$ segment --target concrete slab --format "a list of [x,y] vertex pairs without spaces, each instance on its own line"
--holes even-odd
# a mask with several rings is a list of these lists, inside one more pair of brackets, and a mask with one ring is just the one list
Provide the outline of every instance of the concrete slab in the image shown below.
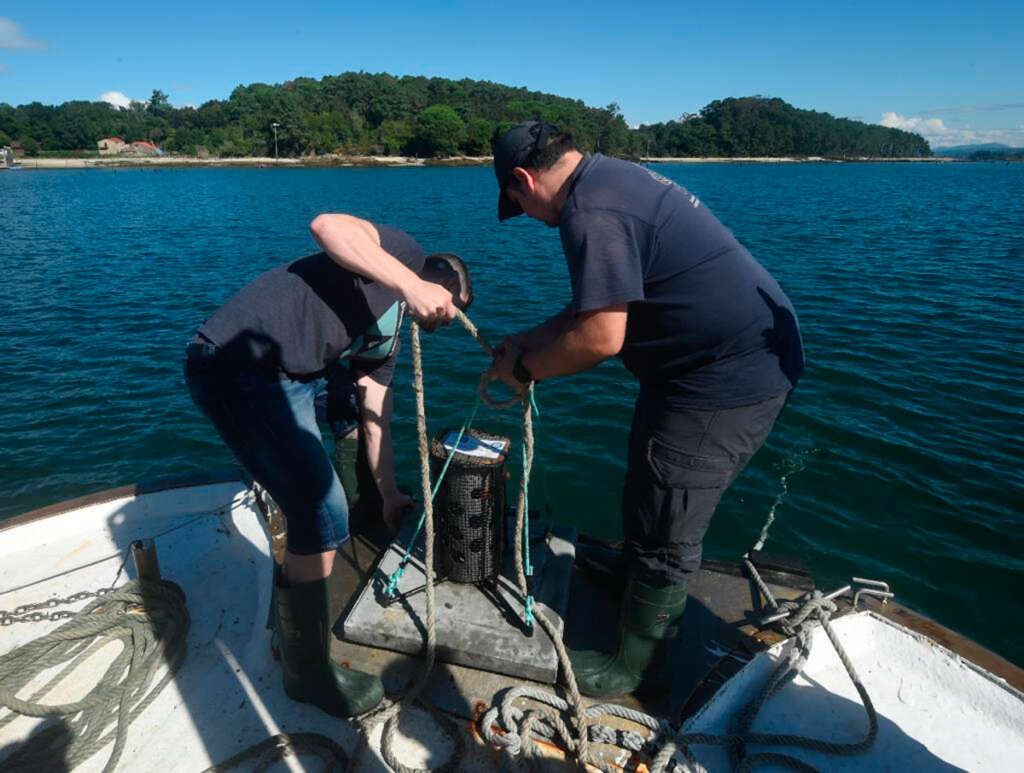
[[[558,662],[554,644],[538,624],[529,636],[524,629],[524,601],[516,587],[511,552],[506,549],[505,566],[493,589],[444,581],[435,587],[437,660],[550,684],[557,680]],[[420,654],[426,639],[426,628],[424,552],[421,538],[398,585],[398,600],[388,604],[384,592],[390,575],[398,567],[410,534],[408,528],[386,549],[341,625],[341,637],[350,642],[410,654]],[[546,529],[535,523],[532,527],[531,551],[534,570],[532,585],[536,610],[552,619],[561,635],[569,592],[575,537],[573,530]],[[510,534],[506,546],[514,544]]]

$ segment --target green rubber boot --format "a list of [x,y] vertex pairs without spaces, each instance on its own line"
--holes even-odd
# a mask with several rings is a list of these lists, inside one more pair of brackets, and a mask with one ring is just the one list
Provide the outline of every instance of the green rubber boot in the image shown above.
[[346,495],[348,505],[350,521],[360,523],[376,523],[380,518],[382,507],[382,501],[368,463],[364,446],[360,441],[357,432],[341,438],[335,438],[334,465]]
[[335,439],[335,449],[334,458],[335,468],[345,493],[348,504],[350,515],[359,507],[359,492],[357,468],[359,441],[357,432],[347,436]]
[[379,678],[356,670],[339,667],[330,660],[329,653],[331,623],[330,606],[326,580],[287,585],[277,576],[274,610],[276,634],[279,648],[285,692],[293,700],[312,703],[332,716],[346,717],[361,714],[377,706],[385,692]]
[[675,624],[683,614],[687,596],[685,583],[658,588],[644,584],[632,577],[623,596],[618,649],[613,653],[586,651],[570,651],[570,657],[580,693],[594,697],[605,697],[635,692],[643,683],[653,685],[658,681],[665,690],[669,686],[662,667],[665,651],[678,632]]

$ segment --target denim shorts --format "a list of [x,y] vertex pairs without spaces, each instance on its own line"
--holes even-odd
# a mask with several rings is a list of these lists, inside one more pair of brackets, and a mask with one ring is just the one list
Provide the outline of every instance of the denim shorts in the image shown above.
[[188,346],[184,369],[185,379],[193,401],[211,422],[247,472],[267,490],[281,508],[287,523],[287,549],[294,554],[307,555],[336,549],[349,539],[348,508],[345,493],[322,441],[315,410],[315,396],[326,387],[324,379],[298,381],[271,370],[230,362],[213,344],[193,343]]

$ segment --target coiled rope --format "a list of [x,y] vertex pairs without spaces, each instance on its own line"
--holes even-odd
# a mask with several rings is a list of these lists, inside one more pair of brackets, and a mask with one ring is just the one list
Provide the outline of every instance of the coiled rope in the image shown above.
[[[11,712],[0,720],[1,728],[20,715],[32,717],[62,717],[63,723],[53,723],[34,735],[3,761],[5,771],[34,771],[52,769],[58,763],[70,770],[113,741],[113,748],[103,771],[113,771],[123,752],[129,725],[156,698],[178,670],[187,653],[186,636],[190,623],[183,590],[170,580],[132,581],[92,601],[71,619],[50,633],[0,656],[0,704]],[[114,640],[124,645],[93,688],[81,699],[67,704],[47,704],[40,700],[93,654]],[[59,666],[63,667],[26,700],[15,696],[43,671]],[[157,672],[166,665],[166,674],[154,685]]]
[[[793,747],[840,756],[861,754],[873,744],[878,732],[877,715],[871,699],[829,621],[837,606],[817,590],[794,601],[778,602],[747,556],[743,562],[775,614],[788,613],[778,626],[794,640],[790,649],[753,699],[737,713],[730,734],[683,733],[652,716],[614,704],[600,704],[581,710],[572,669],[558,636],[552,635],[574,701],[568,703],[552,692],[530,688],[516,688],[508,692],[499,705],[491,708],[481,719],[481,731],[488,743],[505,749],[512,756],[531,757],[537,748],[533,738],[558,739],[581,764],[587,763],[609,773],[616,769],[588,755],[586,741],[613,745],[652,757],[651,773],[675,772],[707,773],[689,747],[707,745],[728,746],[731,763],[737,771],[748,771],[758,764],[774,764],[797,770],[816,770],[796,757],[771,750],[747,756],[746,745]],[[809,654],[813,622],[820,622],[862,701],[869,725],[862,740],[844,743],[798,735],[750,732],[751,726],[766,703],[801,671]],[[603,715],[625,719],[651,731],[647,737],[593,722]],[[513,705],[520,699],[529,699],[549,707],[524,711]],[[577,730],[572,732],[560,715],[568,712]],[[766,537],[769,521],[758,540],[762,544]],[[501,728],[494,727],[500,716]]]

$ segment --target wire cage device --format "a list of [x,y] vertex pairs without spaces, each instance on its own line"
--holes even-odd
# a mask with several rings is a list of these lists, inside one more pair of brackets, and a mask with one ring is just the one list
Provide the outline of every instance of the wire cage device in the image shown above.
[[435,501],[435,569],[441,577],[459,583],[484,583],[496,581],[502,567],[506,504],[505,477],[505,463],[510,444],[508,438],[470,429],[464,433],[453,456],[458,431],[442,430],[433,439],[430,452],[432,475],[436,480],[449,456],[452,458]]

